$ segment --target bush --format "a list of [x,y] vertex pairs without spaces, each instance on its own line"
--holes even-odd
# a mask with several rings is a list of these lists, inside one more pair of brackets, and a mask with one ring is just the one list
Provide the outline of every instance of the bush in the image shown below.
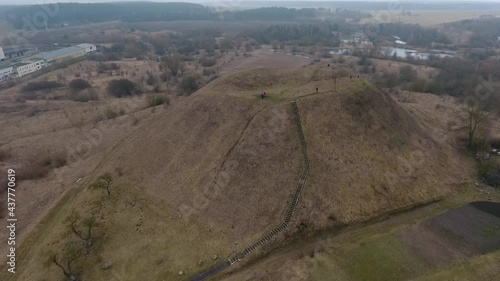
[[137,95],[141,94],[141,92],[138,88],[135,83],[127,79],[117,79],[119,80],[114,80],[110,81],[107,87],[107,90],[111,95],[119,98],[127,96]]
[[119,70],[120,68],[120,66],[115,63],[108,64],[104,63],[99,63],[97,69],[98,73],[103,73],[107,71]]
[[105,113],[106,118],[109,119],[113,119],[117,117],[118,117],[119,114],[112,109],[110,108],[108,108]]
[[90,83],[82,79],[74,79],[69,83],[69,87],[72,91],[77,92],[87,89],[92,87]]
[[21,89],[21,92],[26,92],[37,91],[53,89],[58,88],[63,86],[63,85],[55,81],[42,81],[38,82],[31,82],[29,83]]
[[30,161],[29,164],[17,170],[17,177],[19,181],[26,180],[32,180],[42,178],[46,176],[51,170],[61,167],[67,164],[67,159],[65,153],[62,152],[58,153],[49,153],[42,155],[40,159]]
[[407,65],[400,68],[399,75],[399,81],[402,82],[411,82],[417,80],[418,76],[416,71],[410,66]]
[[203,74],[204,76],[208,76],[215,73],[215,71],[211,69],[203,69]]
[[89,89],[87,90],[75,93],[71,93],[69,97],[71,100],[79,102],[87,102],[99,99],[97,93],[91,89]]
[[40,161],[41,166],[42,166],[48,169],[53,169],[61,167],[66,165],[67,161],[66,156],[64,153],[57,153],[53,154],[51,153],[42,158]]
[[164,104],[166,103],[168,106],[169,102],[168,97],[166,97],[163,95],[152,94],[147,96],[147,101],[146,99],[147,105],[145,106],[149,107],[153,107]]
[[216,60],[212,58],[203,57],[199,59],[199,64],[200,62],[201,66],[205,67],[209,67],[214,66],[217,62]]
[[34,163],[16,170],[17,176],[18,177],[16,177],[18,181],[28,180],[32,180],[42,178],[46,176],[49,173],[49,169],[39,164],[35,163]]
[[111,53],[107,53],[95,54],[96,53],[88,55],[88,60],[94,61],[98,61],[102,62],[103,61],[116,61],[120,60],[120,58],[117,54]]
[[489,162],[485,162],[483,163],[479,163],[478,166],[478,177],[481,179],[488,177],[492,175],[497,172],[498,172],[498,167],[497,167],[493,164]]
[[374,103],[373,94],[368,91],[360,91],[350,94],[344,96],[342,103],[343,107],[351,114],[356,117],[360,117],[368,115],[368,111],[372,108]]
[[477,153],[488,153],[491,151],[491,147],[490,143],[483,139],[479,138],[475,138],[472,142],[469,148],[472,152]]
[[157,81],[157,79],[152,74],[148,73],[148,76],[146,80],[146,83],[151,86],[155,84]]
[[182,92],[186,95],[189,95],[196,91],[199,87],[197,83],[197,78],[194,76],[188,76],[184,78],[183,78],[180,84],[180,88]]

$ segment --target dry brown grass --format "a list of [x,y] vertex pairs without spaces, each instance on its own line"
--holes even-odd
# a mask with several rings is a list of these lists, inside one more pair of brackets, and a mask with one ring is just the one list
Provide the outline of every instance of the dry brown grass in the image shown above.
[[[118,166],[123,173],[127,188],[121,197],[103,211],[104,216],[109,215],[111,241],[102,255],[117,260],[117,268],[133,281],[140,277],[148,279],[177,278],[176,269],[190,273],[206,268],[210,264],[196,265],[199,259],[205,259],[216,251],[224,258],[230,253],[239,250],[280,222],[297,183],[302,161],[296,127],[287,101],[309,95],[299,100],[299,107],[309,149],[312,167],[297,217],[293,224],[306,223],[310,231],[331,226],[331,217],[341,222],[359,221],[397,209],[427,202],[447,193],[451,189],[444,182],[462,171],[452,149],[439,143],[433,151],[425,150],[425,140],[429,137],[417,121],[385,95],[374,90],[361,79],[345,77],[337,79],[338,92],[334,92],[333,73],[340,76],[341,70],[323,66],[284,70],[261,69],[228,75],[217,80],[188,98],[176,98],[169,107],[150,116],[149,112],[132,110],[123,116],[93,124],[104,109],[127,101],[101,101],[96,105],[88,104],[75,106],[68,102],[67,106],[75,111],[70,113],[59,111],[51,111],[34,117],[39,123],[22,119],[16,124],[11,120],[7,123],[10,128],[27,125],[22,131],[4,132],[8,139],[15,141],[17,151],[41,139],[56,145],[69,145],[71,149],[87,138],[89,131],[97,126],[102,131],[102,139],[80,163],[76,168],[61,169],[64,180],[60,187],[51,189],[50,194],[66,189],[82,176],[85,183],[106,171],[114,171]],[[45,247],[59,238],[65,214],[76,207],[88,210],[97,193],[72,191],[22,247],[28,266],[16,276],[17,280],[36,280],[48,273],[39,264],[45,252]],[[398,157],[411,160],[412,152],[422,150],[426,162],[413,166],[413,173],[406,177],[398,178],[387,188],[384,176],[386,172],[406,173]],[[362,102],[358,113],[350,109],[347,97],[356,93],[374,95],[369,103]],[[96,261],[89,260],[90,268],[88,272],[90,280],[98,280],[103,276]],[[27,203],[29,207],[38,206],[36,199],[41,198],[54,203],[54,198],[43,198],[43,188],[34,193]],[[171,264],[156,271],[143,269],[166,257]],[[264,85],[272,97],[262,101],[258,95]],[[143,120],[134,129],[130,113]],[[132,222],[144,224],[144,231],[139,233]],[[129,99],[144,108],[144,98]],[[135,209],[133,202],[138,195],[142,209]],[[183,211],[186,205],[194,211],[190,216]],[[137,253],[144,254],[145,259],[137,262]],[[21,213],[28,221],[29,214],[26,208]],[[42,130],[45,124],[57,131]],[[73,127],[78,120],[83,120],[81,127]],[[25,186],[24,195],[35,184]],[[297,228],[290,227],[287,234],[293,234]],[[185,247],[191,246],[190,254],[184,253]],[[25,132],[30,130],[37,132],[31,136]],[[101,81],[105,85],[108,78],[104,76]],[[49,176],[47,182],[58,182]]]

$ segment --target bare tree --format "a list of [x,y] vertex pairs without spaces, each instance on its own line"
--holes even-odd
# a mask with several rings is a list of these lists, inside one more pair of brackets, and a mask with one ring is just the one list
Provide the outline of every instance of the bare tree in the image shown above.
[[82,248],[76,249],[78,248],[71,247],[66,250],[64,254],[60,257],[55,253],[49,253],[48,264],[49,265],[53,264],[60,268],[68,280],[73,281],[78,281],[80,280],[77,276],[73,269],[72,265],[77,259],[81,257]]
[[113,178],[112,180],[112,176],[110,173],[106,173],[100,177],[99,178],[92,186],[92,187],[97,188],[101,188],[106,190],[108,196],[110,196],[111,195],[110,190],[111,185]]
[[473,142],[476,136],[477,130],[484,126],[488,119],[488,113],[484,111],[482,111],[480,107],[472,105],[466,105],[465,110],[467,114],[468,120],[468,144],[470,149],[473,145]]
[[174,54],[169,56],[165,56],[163,59],[163,69],[168,69],[171,73],[173,76],[177,76],[180,71],[181,73],[184,68],[184,64],[178,54]]
[[[77,237],[85,242],[85,247],[87,251],[87,255],[89,253],[94,241],[98,238],[92,231],[98,224],[94,216],[85,219],[81,221],[81,226],[79,226],[80,218],[77,214],[73,214],[68,218],[70,231],[71,230]],[[78,230],[83,226],[84,230],[82,231]]]

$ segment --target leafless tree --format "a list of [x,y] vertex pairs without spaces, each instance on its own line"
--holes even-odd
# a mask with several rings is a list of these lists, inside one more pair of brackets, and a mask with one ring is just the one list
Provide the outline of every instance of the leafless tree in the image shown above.
[[479,129],[484,126],[488,119],[488,113],[482,110],[481,109],[480,107],[472,105],[466,105],[465,110],[467,114],[468,122],[468,143],[469,147],[472,147],[474,139],[478,130]]
[[72,266],[77,259],[81,257],[82,248],[71,247],[66,250],[64,254],[60,257],[55,253],[49,253],[48,264],[49,265],[53,264],[60,268],[65,276],[66,276],[67,280],[74,281],[78,281],[80,280],[74,270]]
[[163,69],[167,69],[170,71],[173,76],[177,76],[184,68],[184,64],[178,54],[174,54],[169,56],[165,56],[163,59]]
[[[78,214],[73,214],[68,218],[70,230],[80,239],[85,242],[85,247],[87,251],[87,255],[89,253],[92,246],[94,242],[98,237],[92,232],[94,228],[98,226],[98,224],[94,216],[81,220]],[[81,231],[81,227],[83,230]]]
[[92,186],[92,187],[97,188],[101,188],[106,190],[108,196],[112,195],[111,194],[110,190],[112,181],[112,176],[110,173],[106,173],[100,177],[99,178]]

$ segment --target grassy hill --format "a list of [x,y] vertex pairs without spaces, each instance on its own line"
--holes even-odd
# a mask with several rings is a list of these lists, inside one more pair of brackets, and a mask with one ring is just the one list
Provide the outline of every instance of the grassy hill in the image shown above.
[[[299,204],[299,210],[282,239],[294,234],[299,228],[309,231],[355,222],[439,199],[451,191],[452,183],[463,174],[459,160],[449,145],[431,139],[422,125],[386,95],[357,77],[349,77],[348,73],[325,66],[291,69],[255,69],[227,75],[216,80],[188,98],[180,100],[107,153],[94,173],[92,181],[68,193],[51,213],[30,236],[21,247],[19,272],[7,280],[56,280],[63,275],[55,266],[44,266],[48,250],[63,253],[65,249],[79,242],[68,228],[68,217],[75,212],[82,218],[93,216],[99,223],[95,230],[97,237],[90,254],[82,256],[74,264],[83,280],[182,280],[237,252],[271,229],[282,220],[298,180],[301,167],[300,144],[289,101],[297,100],[311,161],[311,171]],[[111,196],[89,185],[107,171],[112,175]],[[113,261],[112,269],[101,270],[102,261]],[[263,90],[271,96],[263,100],[259,96]],[[266,245],[263,251],[274,246]]]

